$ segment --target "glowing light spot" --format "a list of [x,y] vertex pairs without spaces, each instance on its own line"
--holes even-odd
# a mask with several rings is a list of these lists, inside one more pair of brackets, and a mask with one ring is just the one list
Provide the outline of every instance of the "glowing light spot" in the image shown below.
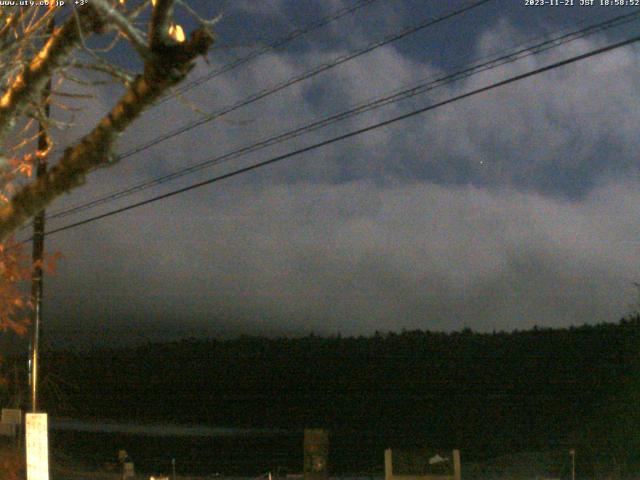
[[171,37],[175,40],[180,43],[184,42],[186,38],[185,34],[181,26],[179,25],[171,25],[168,32]]
[[51,48],[53,44],[54,37],[51,37],[49,41],[46,44],[35,57],[30,66],[30,70],[34,71],[40,68],[44,61],[48,59]]

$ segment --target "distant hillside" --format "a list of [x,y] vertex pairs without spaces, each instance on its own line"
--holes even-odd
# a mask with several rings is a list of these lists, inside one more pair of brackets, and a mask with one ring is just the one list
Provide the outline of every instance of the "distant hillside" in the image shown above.
[[67,402],[60,402],[59,396],[47,395],[49,412],[78,416],[212,424],[219,426],[284,427],[325,426],[348,437],[356,434],[378,446],[423,444],[464,447],[467,458],[497,456],[507,451],[537,451],[574,446],[632,461],[640,450],[639,390],[640,386],[640,317],[609,324],[561,329],[538,329],[508,333],[479,334],[468,330],[451,334],[415,331],[351,338],[335,337],[277,338],[242,337],[232,340],[190,340],[117,350],[108,349],[84,354],[65,352],[50,353],[45,362],[47,376]]

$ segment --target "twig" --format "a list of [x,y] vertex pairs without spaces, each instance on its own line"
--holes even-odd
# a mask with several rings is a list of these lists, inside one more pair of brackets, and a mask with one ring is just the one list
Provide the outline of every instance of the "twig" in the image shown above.
[[131,43],[134,48],[143,59],[148,60],[150,56],[149,48],[142,32],[138,31],[130,21],[121,13],[112,7],[109,3],[104,0],[92,0],[92,6],[98,10],[105,17],[108,22],[116,27]]
[[[80,39],[80,33],[74,18],[70,19],[60,27],[56,29],[45,45],[28,65],[24,66],[17,78],[0,99],[0,144],[2,144],[6,136],[15,124],[17,117],[25,111],[31,98],[37,98],[45,87],[54,70],[58,68],[65,60],[78,43]],[[91,31],[101,28],[102,24],[93,10],[83,7],[81,17],[81,26]]]

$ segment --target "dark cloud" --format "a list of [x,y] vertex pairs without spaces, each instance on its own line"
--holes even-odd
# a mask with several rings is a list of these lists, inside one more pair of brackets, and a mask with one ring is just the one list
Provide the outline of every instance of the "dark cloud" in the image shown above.
[[[633,297],[632,281],[637,279],[639,239],[637,164],[640,84],[634,46],[495,91],[238,178],[50,237],[50,247],[65,252],[58,276],[47,280],[47,313],[53,338],[133,341],[179,335],[255,333],[365,333],[406,328],[455,329],[467,326],[479,330],[524,328],[616,320],[626,312]],[[58,204],[71,205],[201,160],[446,71],[441,62],[426,62],[392,44],[240,111],[157,146],[112,168],[96,172],[87,185]],[[226,165],[210,169],[152,190],[157,193],[365,125],[607,43],[601,38],[576,42],[553,54],[529,59],[433,92],[430,97],[397,104]],[[344,45],[294,53],[270,52],[240,70],[190,92],[187,99],[193,105],[212,111],[345,52]],[[120,142],[123,151],[198,116],[190,106],[171,101],[151,110]],[[479,59],[536,35],[502,16],[486,24],[468,49]],[[102,211],[143,197],[134,196],[95,210]],[[199,64],[196,76],[210,68]],[[98,115],[96,107],[85,114]]]
[[[465,326],[483,330],[567,325],[616,319],[626,312],[636,271],[638,221],[633,206],[640,199],[636,184],[604,187],[580,202],[557,200],[535,194],[419,184],[386,188],[360,182],[340,185],[320,184],[250,188],[224,187],[214,194],[202,192],[193,199],[176,199],[166,207],[111,220],[91,228],[93,237],[63,263],[59,277],[48,281],[50,293],[58,301],[49,308],[53,317],[74,324],[88,318],[86,327],[122,325],[132,319],[144,327],[161,329],[185,323],[187,328],[214,333],[230,329],[224,322],[251,332],[265,330],[359,333],[406,328],[456,329]],[[77,232],[59,238],[63,244],[78,236]],[[93,266],[96,276],[87,275]]]

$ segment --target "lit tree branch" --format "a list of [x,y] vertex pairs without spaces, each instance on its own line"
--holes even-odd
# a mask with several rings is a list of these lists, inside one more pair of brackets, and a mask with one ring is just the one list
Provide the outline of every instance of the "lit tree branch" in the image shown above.
[[55,70],[63,63],[80,41],[80,28],[90,31],[95,31],[103,26],[93,9],[87,7],[82,8],[79,14],[79,26],[74,18],[69,19],[61,26],[57,28],[40,51],[17,75],[8,89],[0,99],[0,145],[4,142],[7,135],[14,126],[19,116],[23,114],[28,107],[30,102],[39,97],[47,82]]
[[[193,67],[196,57],[206,54],[213,40],[212,34],[204,27],[195,31],[189,41],[177,42],[168,35],[160,34],[159,28],[170,24],[171,1],[163,1],[159,0],[155,8],[150,31],[157,42],[151,42],[151,59],[145,62],[144,73],[137,77],[121,99],[90,133],[81,139],[79,143],[65,151],[59,163],[49,170],[46,175],[20,189],[4,207],[0,208],[0,241],[4,240],[17,228],[63,193],[67,192],[83,183],[87,174],[96,168],[110,164],[116,158],[113,151],[115,142],[120,134],[149,106],[164,93],[182,80]],[[159,11],[161,5],[164,9]]]

